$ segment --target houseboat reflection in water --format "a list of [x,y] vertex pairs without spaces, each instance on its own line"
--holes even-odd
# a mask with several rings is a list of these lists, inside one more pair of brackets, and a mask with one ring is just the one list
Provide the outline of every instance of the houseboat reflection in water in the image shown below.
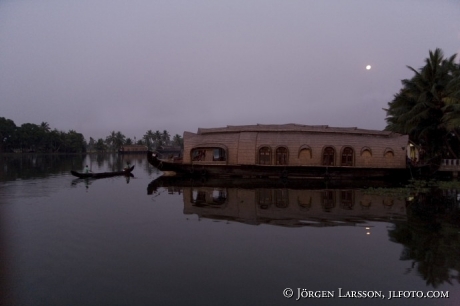
[[393,222],[397,220],[405,220],[406,212],[406,199],[373,194],[369,194],[363,189],[358,189],[347,186],[336,186],[327,189],[311,188],[300,188],[296,185],[282,184],[268,186],[262,181],[258,185],[256,181],[247,181],[249,188],[244,188],[242,183],[236,186],[229,184],[225,185],[215,181],[203,182],[164,180],[160,179],[150,183],[148,191],[151,194],[158,191],[158,187],[166,188],[168,192],[182,194],[184,206],[184,215],[196,214],[199,218],[222,219],[256,225],[263,224],[270,224],[290,227],[309,226],[325,226],[348,225],[363,223],[367,221],[384,221]]
[[222,188],[190,187],[183,187],[184,214],[197,214],[200,218],[223,219],[231,220],[255,225],[262,224],[270,224],[295,227],[309,225],[323,226],[361,223],[365,221],[377,220],[388,221],[405,218],[405,201],[398,199],[373,195],[367,195],[359,190],[345,190],[341,189],[327,190],[306,190],[262,188],[254,189]]
[[313,182],[305,181],[287,183],[274,180],[261,181],[253,180],[234,180],[227,184],[220,180],[203,181],[177,180],[165,177],[161,177],[149,183],[148,190],[149,195],[165,191],[174,194],[179,194],[183,197],[184,215],[197,215],[199,219],[224,220],[254,225],[267,224],[288,227],[304,227],[355,226],[362,227],[366,235],[370,235],[375,221],[387,222],[388,239],[403,246],[399,260],[408,262],[408,267],[404,273],[413,274],[424,279],[427,285],[436,288],[443,284],[460,283],[460,216],[460,191],[435,189],[406,198],[400,196],[375,194],[369,193],[369,189],[358,188],[353,182],[338,185],[317,181]]

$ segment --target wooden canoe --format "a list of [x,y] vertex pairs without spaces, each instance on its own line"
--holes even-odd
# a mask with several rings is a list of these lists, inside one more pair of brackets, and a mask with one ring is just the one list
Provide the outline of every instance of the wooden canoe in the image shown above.
[[71,174],[77,177],[82,178],[101,178],[117,176],[124,175],[130,175],[134,168],[134,165],[129,168],[125,169],[121,171],[110,172],[92,173],[93,172],[87,173],[83,173],[72,170],[71,169]]

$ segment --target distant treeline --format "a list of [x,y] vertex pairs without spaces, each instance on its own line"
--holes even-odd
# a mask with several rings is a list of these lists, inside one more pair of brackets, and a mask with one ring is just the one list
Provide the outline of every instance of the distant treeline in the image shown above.
[[63,153],[81,153],[86,152],[86,143],[83,134],[77,132],[73,130],[69,130],[68,132],[59,131],[56,129],[51,130],[48,123],[43,122],[39,125],[31,123],[26,123],[17,127],[13,120],[0,117],[0,152],[47,152],[52,153],[56,152]]
[[171,140],[170,135],[167,130],[154,132],[151,130],[147,131],[141,139],[136,140],[136,136],[134,139],[128,138],[120,132],[113,131],[104,139],[100,138],[96,141],[91,136],[88,143],[82,134],[72,130],[65,132],[55,129],[51,129],[47,122],[43,122],[39,125],[31,123],[27,123],[17,126],[13,120],[0,117],[0,153],[13,152],[31,152],[54,153],[67,153],[104,152],[118,151],[122,146],[135,144],[140,145],[144,145],[151,149],[161,146],[178,146],[183,147],[183,140],[181,136],[177,134]]
[[136,139],[136,137],[133,139],[127,137],[119,131],[118,132],[112,131],[109,136],[104,139],[100,138],[96,140],[91,137],[88,143],[87,148],[88,151],[95,151],[99,152],[110,151],[118,151],[122,146],[129,145],[145,145],[150,150],[154,149],[161,146],[175,146],[183,148],[183,138],[177,134],[173,136],[172,141],[168,131],[164,129],[162,133],[158,130],[154,132],[152,130],[148,130],[141,139]]

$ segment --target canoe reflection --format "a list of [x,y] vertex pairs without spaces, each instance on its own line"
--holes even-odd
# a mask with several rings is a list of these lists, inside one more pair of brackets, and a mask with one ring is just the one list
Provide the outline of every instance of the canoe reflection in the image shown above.
[[174,179],[165,181],[153,181],[149,186],[149,193],[153,192],[160,187],[167,188],[169,193],[175,193],[182,194],[184,206],[184,214],[195,214],[201,218],[220,219],[231,220],[249,224],[273,224],[292,227],[303,226],[321,226],[350,225],[372,221],[387,221],[406,220],[406,203],[405,199],[366,193],[366,189],[360,189],[336,186],[332,189],[301,189],[285,184],[266,188],[264,184],[256,185],[254,181],[249,182],[250,188],[235,187],[230,184],[220,186],[215,182],[202,182],[186,181],[176,182],[179,186],[174,186]]

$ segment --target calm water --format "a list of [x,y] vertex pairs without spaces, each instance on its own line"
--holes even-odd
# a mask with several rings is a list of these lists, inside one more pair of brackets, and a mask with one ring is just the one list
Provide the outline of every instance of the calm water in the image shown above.
[[[142,156],[71,156],[30,155],[26,156],[0,156],[1,294],[5,303],[17,305],[460,305],[460,208],[455,191],[445,192],[438,191],[408,199],[371,194],[354,186],[319,186],[306,183],[304,189],[286,184],[271,189],[266,183],[258,186],[253,183],[235,182],[236,188],[217,182],[196,182],[162,179],[154,181],[159,175]],[[129,161],[136,166],[132,178],[118,177],[95,180],[76,179],[69,174],[70,169],[82,170],[87,163],[94,172],[119,170]],[[389,291],[417,290],[423,295],[433,291],[448,291],[449,298],[394,298],[388,301]],[[385,298],[360,299],[343,297],[352,291],[379,291]],[[299,288],[314,292],[326,290],[330,298],[298,298]],[[293,289],[293,298],[282,297],[286,288]]]

